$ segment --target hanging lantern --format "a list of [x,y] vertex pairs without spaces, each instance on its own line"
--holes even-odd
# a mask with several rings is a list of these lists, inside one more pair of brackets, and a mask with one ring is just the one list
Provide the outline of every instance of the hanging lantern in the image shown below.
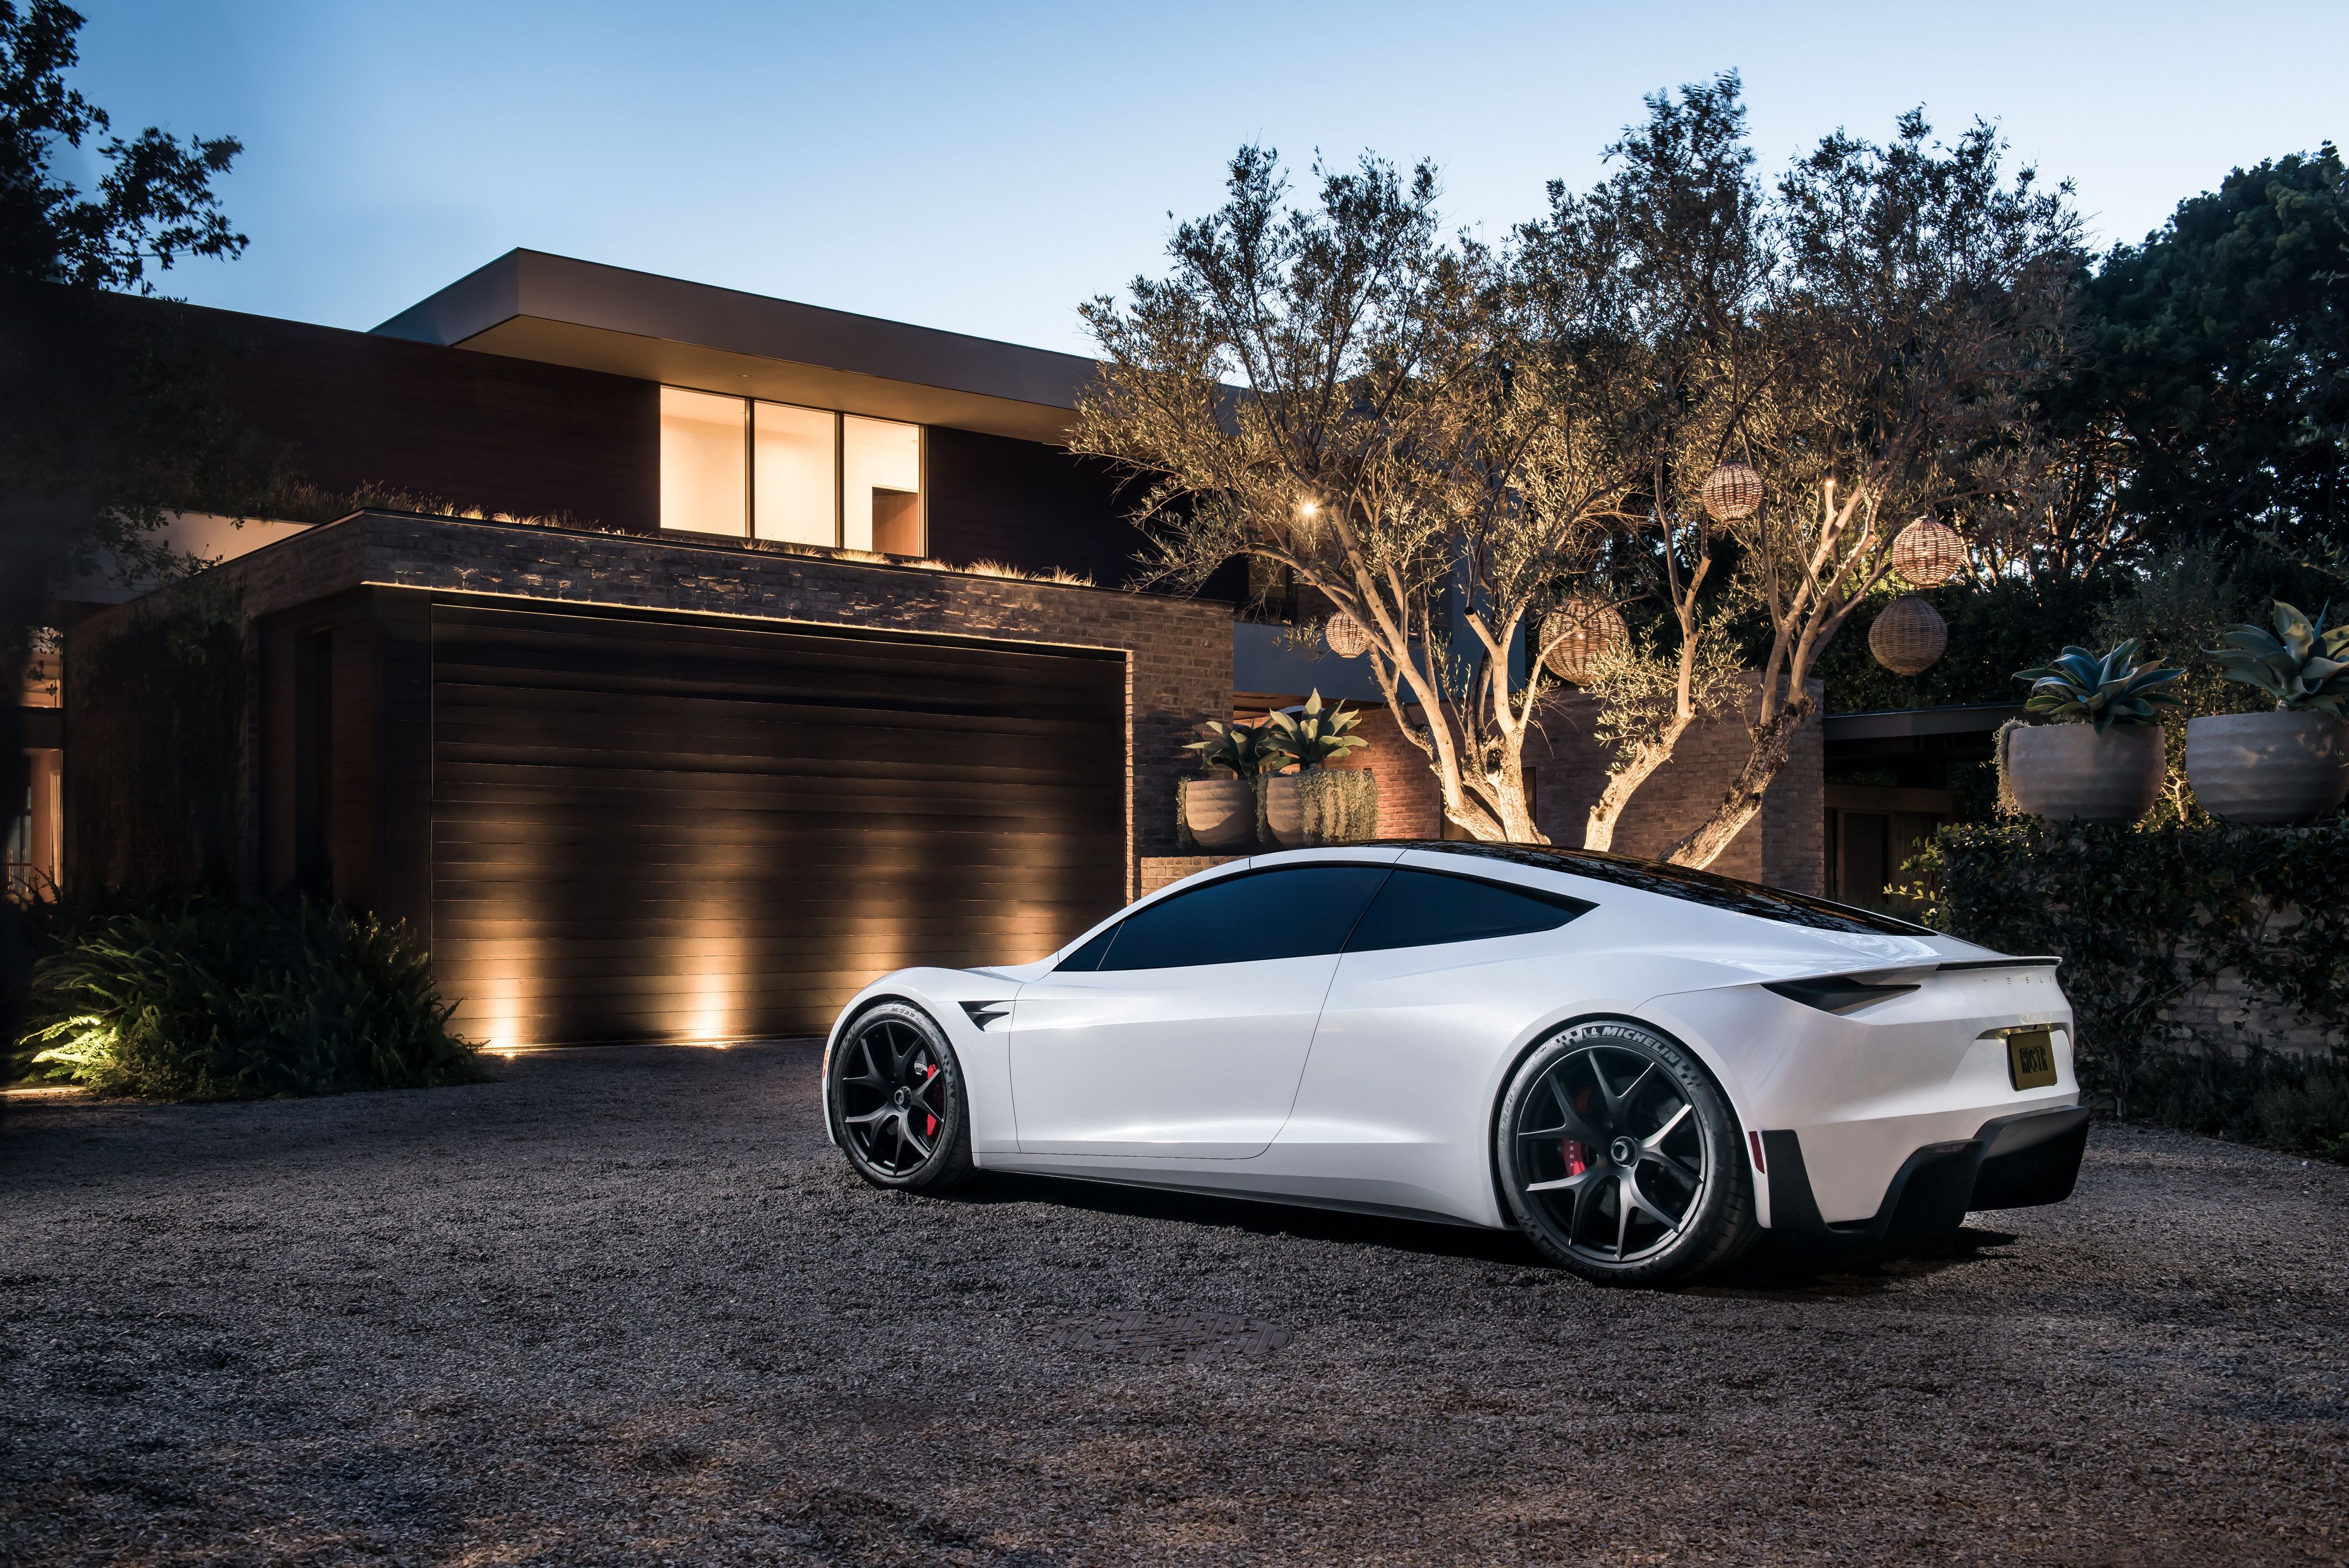
[[1708,514],[1717,521],[1733,521],[1751,515],[1760,505],[1763,495],[1762,477],[1754,468],[1741,462],[1732,461],[1720,463],[1706,479],[1702,489],[1702,502]]
[[1918,587],[1932,587],[1947,582],[1967,565],[1968,556],[1964,540],[1957,531],[1929,515],[1917,518],[1896,536],[1889,550],[1892,566],[1905,581]]
[[1330,650],[1344,658],[1359,658],[1371,648],[1373,640],[1368,629],[1355,618],[1342,611],[1332,615],[1324,628],[1324,637]]
[[1916,676],[1940,660],[1947,646],[1948,629],[1943,618],[1930,603],[1910,595],[1894,599],[1877,618],[1868,633],[1868,643],[1872,654],[1882,666],[1901,676]]
[[1577,685],[1588,684],[1600,658],[1629,647],[1629,629],[1619,609],[1605,601],[1592,597],[1578,595],[1568,598],[1542,620],[1536,637],[1544,664],[1561,679]]

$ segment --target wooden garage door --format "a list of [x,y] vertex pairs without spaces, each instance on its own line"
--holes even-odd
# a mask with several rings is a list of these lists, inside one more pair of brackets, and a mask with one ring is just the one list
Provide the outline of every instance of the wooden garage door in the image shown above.
[[500,1044],[712,1039],[822,1032],[847,996],[879,973],[902,965],[1014,962],[1042,956],[1123,900],[1126,851],[1123,659],[1023,647],[445,605],[432,608],[432,947],[444,994],[463,998],[460,1026]]

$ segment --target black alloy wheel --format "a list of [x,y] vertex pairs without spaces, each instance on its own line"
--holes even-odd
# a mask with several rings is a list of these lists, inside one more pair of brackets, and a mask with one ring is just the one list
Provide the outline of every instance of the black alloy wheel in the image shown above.
[[967,1105],[959,1064],[943,1034],[928,1015],[905,1002],[884,1002],[859,1015],[833,1052],[826,1088],[830,1113],[853,1167],[869,1182],[885,1188],[922,1191],[943,1190],[967,1179],[972,1171]]
[[1578,1274],[1603,1282],[1652,1282],[1689,1277],[1744,1251],[1756,1232],[1751,1178],[1727,1103],[1701,1063],[1668,1037],[1627,1023],[1606,1021],[1570,1027],[1530,1054],[1511,1082],[1499,1117],[1497,1155],[1509,1203],[1520,1225],[1544,1251]]

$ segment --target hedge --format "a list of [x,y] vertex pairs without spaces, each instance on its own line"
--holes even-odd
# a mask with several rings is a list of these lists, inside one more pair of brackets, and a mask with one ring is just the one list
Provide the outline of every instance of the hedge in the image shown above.
[[2075,1009],[2082,1087],[2117,1112],[2349,1158],[2349,1064],[2336,1042],[2332,1056],[2276,1053],[2257,1040],[2203,1039],[2167,1014],[2175,1003],[2233,971],[2253,1002],[2288,1010],[2337,1035],[2349,1005],[2349,827],[2336,823],[2294,830],[2233,826],[2148,827],[2025,819],[1943,827],[1910,867],[1929,925],[2004,952],[2061,955],[2063,986]]

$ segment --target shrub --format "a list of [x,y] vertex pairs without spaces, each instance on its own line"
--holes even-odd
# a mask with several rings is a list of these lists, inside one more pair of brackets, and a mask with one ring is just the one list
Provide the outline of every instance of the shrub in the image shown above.
[[252,1098],[481,1081],[476,1046],[449,1032],[452,1004],[440,1002],[425,958],[398,928],[307,902],[244,902],[212,896],[187,896],[136,908],[57,919],[51,950],[34,967],[30,1033],[24,1037],[36,1075],[80,1083],[104,1093],[196,1100]]
[[1345,771],[1315,770],[1297,775],[1305,843],[1309,846],[1342,845],[1373,842],[1379,837],[1377,775],[1366,769]]
[[2349,1066],[2337,1058],[2312,1058],[2252,1049],[2243,1054],[2192,1047],[2146,1052],[2137,1064],[2129,1109],[2137,1119],[2288,1151],[2312,1153],[2349,1164]]
[[2117,1113],[2285,1147],[2349,1158],[2349,1059],[2272,1053],[2259,1041],[2197,1038],[2166,1014],[2176,1002],[2233,971],[2252,1000],[2336,1031],[2349,1016],[2349,907],[2339,896],[2349,881],[2349,827],[2338,822],[2300,830],[2239,826],[2139,827],[2028,819],[1943,827],[1911,867],[1930,925],[2005,952],[2061,954],[2063,986],[2075,1009],[2082,1087]]

